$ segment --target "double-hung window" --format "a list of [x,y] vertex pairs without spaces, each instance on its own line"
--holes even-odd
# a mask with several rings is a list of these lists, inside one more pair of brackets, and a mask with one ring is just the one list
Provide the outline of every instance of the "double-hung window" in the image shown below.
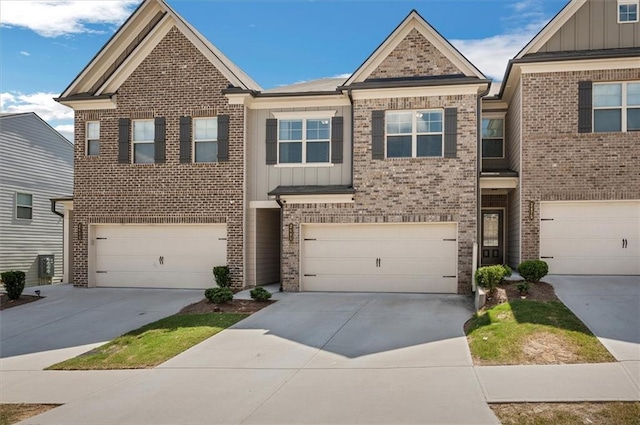
[[482,119],[482,158],[497,159],[504,158],[504,118],[492,117]]
[[154,120],[133,120],[133,163],[155,163],[155,146],[154,142],[155,134],[155,129]]
[[639,21],[638,11],[639,7],[639,0],[618,0],[618,23],[633,23]]
[[331,127],[331,117],[325,118],[291,119],[279,119],[278,124],[278,162],[281,164],[295,164],[326,163],[330,163]]
[[89,121],[86,125],[86,151],[87,155],[91,156],[95,156],[99,155],[100,147],[100,121]]
[[194,162],[202,162],[209,163],[218,161],[218,120],[215,118],[193,118],[193,125],[194,157]]
[[386,158],[417,157],[443,157],[443,110],[421,110],[419,111],[395,111],[386,113]]
[[16,218],[19,219],[31,220],[33,216],[33,197],[31,194],[21,193],[16,193]]
[[640,131],[640,82],[621,82],[619,83],[597,83],[593,85],[593,132],[615,132]]

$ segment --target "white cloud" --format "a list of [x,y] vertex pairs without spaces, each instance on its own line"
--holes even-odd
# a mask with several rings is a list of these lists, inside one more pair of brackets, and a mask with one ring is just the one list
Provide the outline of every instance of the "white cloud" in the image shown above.
[[54,129],[64,136],[64,137],[73,142],[74,140],[74,125],[72,124],[61,124],[63,125],[58,125],[54,126]]
[[72,109],[58,103],[53,100],[54,97],[58,97],[59,93],[45,93],[41,92],[28,94],[13,92],[4,92],[0,94],[0,111],[7,113],[15,113],[36,112],[44,121],[59,120],[74,120],[74,114]]
[[26,51],[20,51],[20,54],[24,56],[30,56],[30,53]]
[[98,1],[72,0],[25,1],[21,0],[1,0],[0,5],[0,25],[4,27],[16,27],[27,28],[45,37],[56,37],[64,35],[93,32],[98,32],[87,25],[95,24],[120,25],[131,13],[133,9],[141,1],[137,0],[102,0]]

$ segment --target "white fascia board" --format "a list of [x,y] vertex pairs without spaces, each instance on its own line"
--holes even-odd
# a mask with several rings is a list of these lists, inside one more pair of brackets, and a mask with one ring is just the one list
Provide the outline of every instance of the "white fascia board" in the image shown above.
[[354,203],[354,194],[321,194],[313,195],[280,195],[280,199],[283,203],[290,204],[306,204],[329,203],[333,204],[340,203]]
[[480,189],[513,189],[518,187],[518,177],[480,177]]
[[556,72],[590,71],[601,70],[632,69],[638,69],[640,58],[636,57],[629,58],[601,59],[586,59],[562,61],[539,62],[533,63],[524,63],[514,64],[514,67],[518,67],[523,74],[549,73]]
[[75,100],[60,100],[59,103],[71,108],[75,111],[94,110],[117,109],[117,95],[113,95],[110,99],[97,99]]
[[508,107],[508,103],[505,101],[498,101],[490,100],[492,101],[487,101],[483,99],[482,104],[482,110],[484,115],[485,111],[489,111],[485,113],[500,111],[505,111],[505,114]]
[[173,19],[169,15],[165,15],[162,19],[124,61],[118,68],[95,93],[99,95],[105,92],[109,93],[117,90],[162,40],[174,25]]
[[231,95],[226,95],[230,102],[238,102],[243,99],[245,105],[250,109],[254,110],[265,109],[294,108],[336,107],[351,106],[348,96],[342,94],[330,95],[322,95],[269,97],[253,97],[249,95],[239,95],[233,94]]
[[274,118],[279,119],[300,119],[304,118],[311,119],[316,119],[329,118],[334,117],[337,111],[335,110],[321,110],[317,111],[297,111],[275,112],[270,113]]
[[249,206],[252,209],[266,209],[264,208],[273,209],[279,209],[280,207],[276,200],[269,200],[267,201],[250,201]]
[[63,201],[57,201],[55,202],[63,206],[64,210],[64,212],[71,211],[73,211],[73,200],[67,200]]
[[416,97],[439,96],[466,95],[476,95],[486,90],[488,83],[479,83],[475,84],[430,86],[418,87],[391,88],[369,89],[353,89],[352,96],[354,100],[361,100],[387,98],[405,98]]

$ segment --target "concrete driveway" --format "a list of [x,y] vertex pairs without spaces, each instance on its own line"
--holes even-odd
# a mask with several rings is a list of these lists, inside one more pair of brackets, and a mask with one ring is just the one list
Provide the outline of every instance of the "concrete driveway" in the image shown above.
[[546,276],[545,280],[553,285],[558,296],[589,328],[599,339],[618,361],[628,370],[631,377],[640,387],[640,276],[556,276]]
[[152,370],[139,371],[117,383],[25,422],[25,424],[179,424],[351,424],[355,423],[402,424],[499,424],[487,404],[472,364],[462,327],[472,313],[471,301],[468,297],[400,294],[282,294],[279,302]]

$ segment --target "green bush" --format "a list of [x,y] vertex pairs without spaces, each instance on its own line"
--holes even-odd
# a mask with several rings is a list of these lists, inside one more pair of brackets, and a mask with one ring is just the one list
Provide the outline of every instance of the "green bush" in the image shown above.
[[213,271],[214,277],[216,282],[219,287],[227,288],[231,286],[230,272],[228,266],[214,266]]
[[502,267],[504,268],[505,272],[505,277],[511,277],[513,272],[509,265],[503,264]]
[[0,276],[5,287],[7,294],[9,300],[18,300],[23,292],[25,285],[25,273],[21,271],[8,271],[6,272],[2,272]]
[[516,289],[521,293],[528,293],[528,292],[530,288],[530,283],[525,280],[525,281],[518,282],[516,285]]
[[211,303],[218,304],[223,304],[229,302],[233,299],[233,293],[230,288],[219,287],[214,288],[210,288],[205,291],[205,296]]
[[492,294],[495,290],[497,286],[498,286],[506,275],[507,271],[505,269],[502,265],[496,265],[490,266],[481,267],[476,271],[475,276],[475,280],[478,285],[486,289]]
[[518,265],[518,271],[522,278],[528,282],[532,283],[536,283],[540,281],[543,277],[547,275],[548,271],[548,266],[546,262],[541,260],[526,260]]
[[262,287],[256,287],[250,291],[250,294],[251,298],[255,300],[255,301],[264,302],[268,301],[271,297],[272,295],[269,291]]

